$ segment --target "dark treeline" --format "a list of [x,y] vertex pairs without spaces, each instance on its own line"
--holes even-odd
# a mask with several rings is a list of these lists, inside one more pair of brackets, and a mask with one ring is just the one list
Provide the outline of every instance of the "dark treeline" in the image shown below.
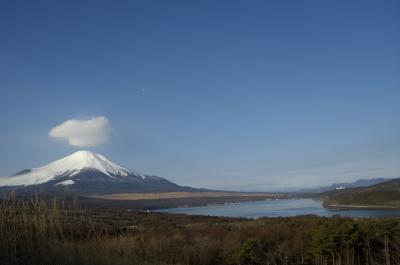
[[174,215],[125,211],[95,210],[79,210],[56,201],[48,202],[37,199],[26,201],[18,201],[13,197],[0,202],[0,264],[60,265],[67,264],[142,264],[217,264],[246,265],[269,264],[292,264],[373,265],[391,265],[400,264],[400,228],[399,219],[357,219],[336,217],[330,218],[311,216],[302,216],[291,218],[263,218],[256,220],[214,217]]

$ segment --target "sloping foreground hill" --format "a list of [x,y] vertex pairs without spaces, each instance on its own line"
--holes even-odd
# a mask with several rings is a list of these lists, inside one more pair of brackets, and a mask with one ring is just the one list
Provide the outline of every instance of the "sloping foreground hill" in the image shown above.
[[333,207],[337,206],[354,207],[379,207],[396,208],[400,208],[400,179],[393,179],[393,180],[367,187],[350,189],[338,190],[331,192],[326,193],[325,196],[324,205]]

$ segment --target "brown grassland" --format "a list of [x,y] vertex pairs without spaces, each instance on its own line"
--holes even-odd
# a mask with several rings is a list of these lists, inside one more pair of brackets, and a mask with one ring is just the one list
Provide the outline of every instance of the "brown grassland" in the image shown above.
[[134,264],[143,265],[155,264],[210,265],[257,265],[266,264],[287,265],[291,264],[340,265],[393,265],[400,264],[400,220],[395,218],[369,219],[358,219],[335,217],[330,218],[311,216],[302,216],[290,218],[262,218],[254,220],[239,218],[230,218],[149,213],[118,208],[110,208],[82,209],[77,199],[67,203],[60,199],[44,200],[37,197],[29,199],[21,200],[12,195],[4,198],[0,203],[0,264],[9,265],[20,264],[41,265],[92,264],[101,265],[105,264],[116,265]]

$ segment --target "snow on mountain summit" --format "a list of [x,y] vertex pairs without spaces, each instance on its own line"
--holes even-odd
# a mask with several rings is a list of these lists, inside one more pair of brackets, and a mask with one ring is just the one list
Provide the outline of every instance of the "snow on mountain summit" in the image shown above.
[[19,174],[6,177],[0,179],[0,186],[25,186],[41,184],[58,178],[61,176],[67,176],[72,177],[84,170],[96,170],[112,178],[121,178],[133,175],[140,177],[144,180],[145,176],[129,169],[123,167],[109,160],[101,154],[97,154],[86,150],[82,150],[55,161],[47,165],[41,167],[23,171]]
[[[77,171],[81,170],[85,168],[96,169],[109,176],[113,175],[117,175],[126,176],[133,173],[138,174],[130,170],[112,162],[102,155],[91,152],[89,151],[83,150],[74,153],[71,155],[64,158],[51,163],[57,168],[65,171],[69,170],[73,170]],[[70,174],[74,176],[74,173]]]

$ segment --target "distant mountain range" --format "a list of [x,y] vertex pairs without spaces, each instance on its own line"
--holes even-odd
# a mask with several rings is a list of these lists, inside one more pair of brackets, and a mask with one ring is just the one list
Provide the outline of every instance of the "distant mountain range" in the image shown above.
[[191,188],[178,185],[164,178],[156,176],[139,173],[135,171],[121,166],[111,161],[102,155],[87,151],[79,151],[39,168],[30,169],[26,169],[10,176],[0,178],[0,191],[4,191],[17,190],[21,192],[41,191],[41,192],[64,191],[82,194],[100,194],[130,192],[155,192],[178,191],[192,191],[200,189]]
[[327,186],[315,188],[302,189],[297,192],[306,193],[321,193],[329,191],[338,190],[343,190],[351,188],[367,187],[392,180],[389,178],[374,178],[372,179],[359,179],[353,182],[337,183]]
[[352,188],[347,189],[330,191],[325,194],[324,204],[325,206],[364,207],[377,207],[400,208],[400,179],[392,179],[381,183],[366,187]]

